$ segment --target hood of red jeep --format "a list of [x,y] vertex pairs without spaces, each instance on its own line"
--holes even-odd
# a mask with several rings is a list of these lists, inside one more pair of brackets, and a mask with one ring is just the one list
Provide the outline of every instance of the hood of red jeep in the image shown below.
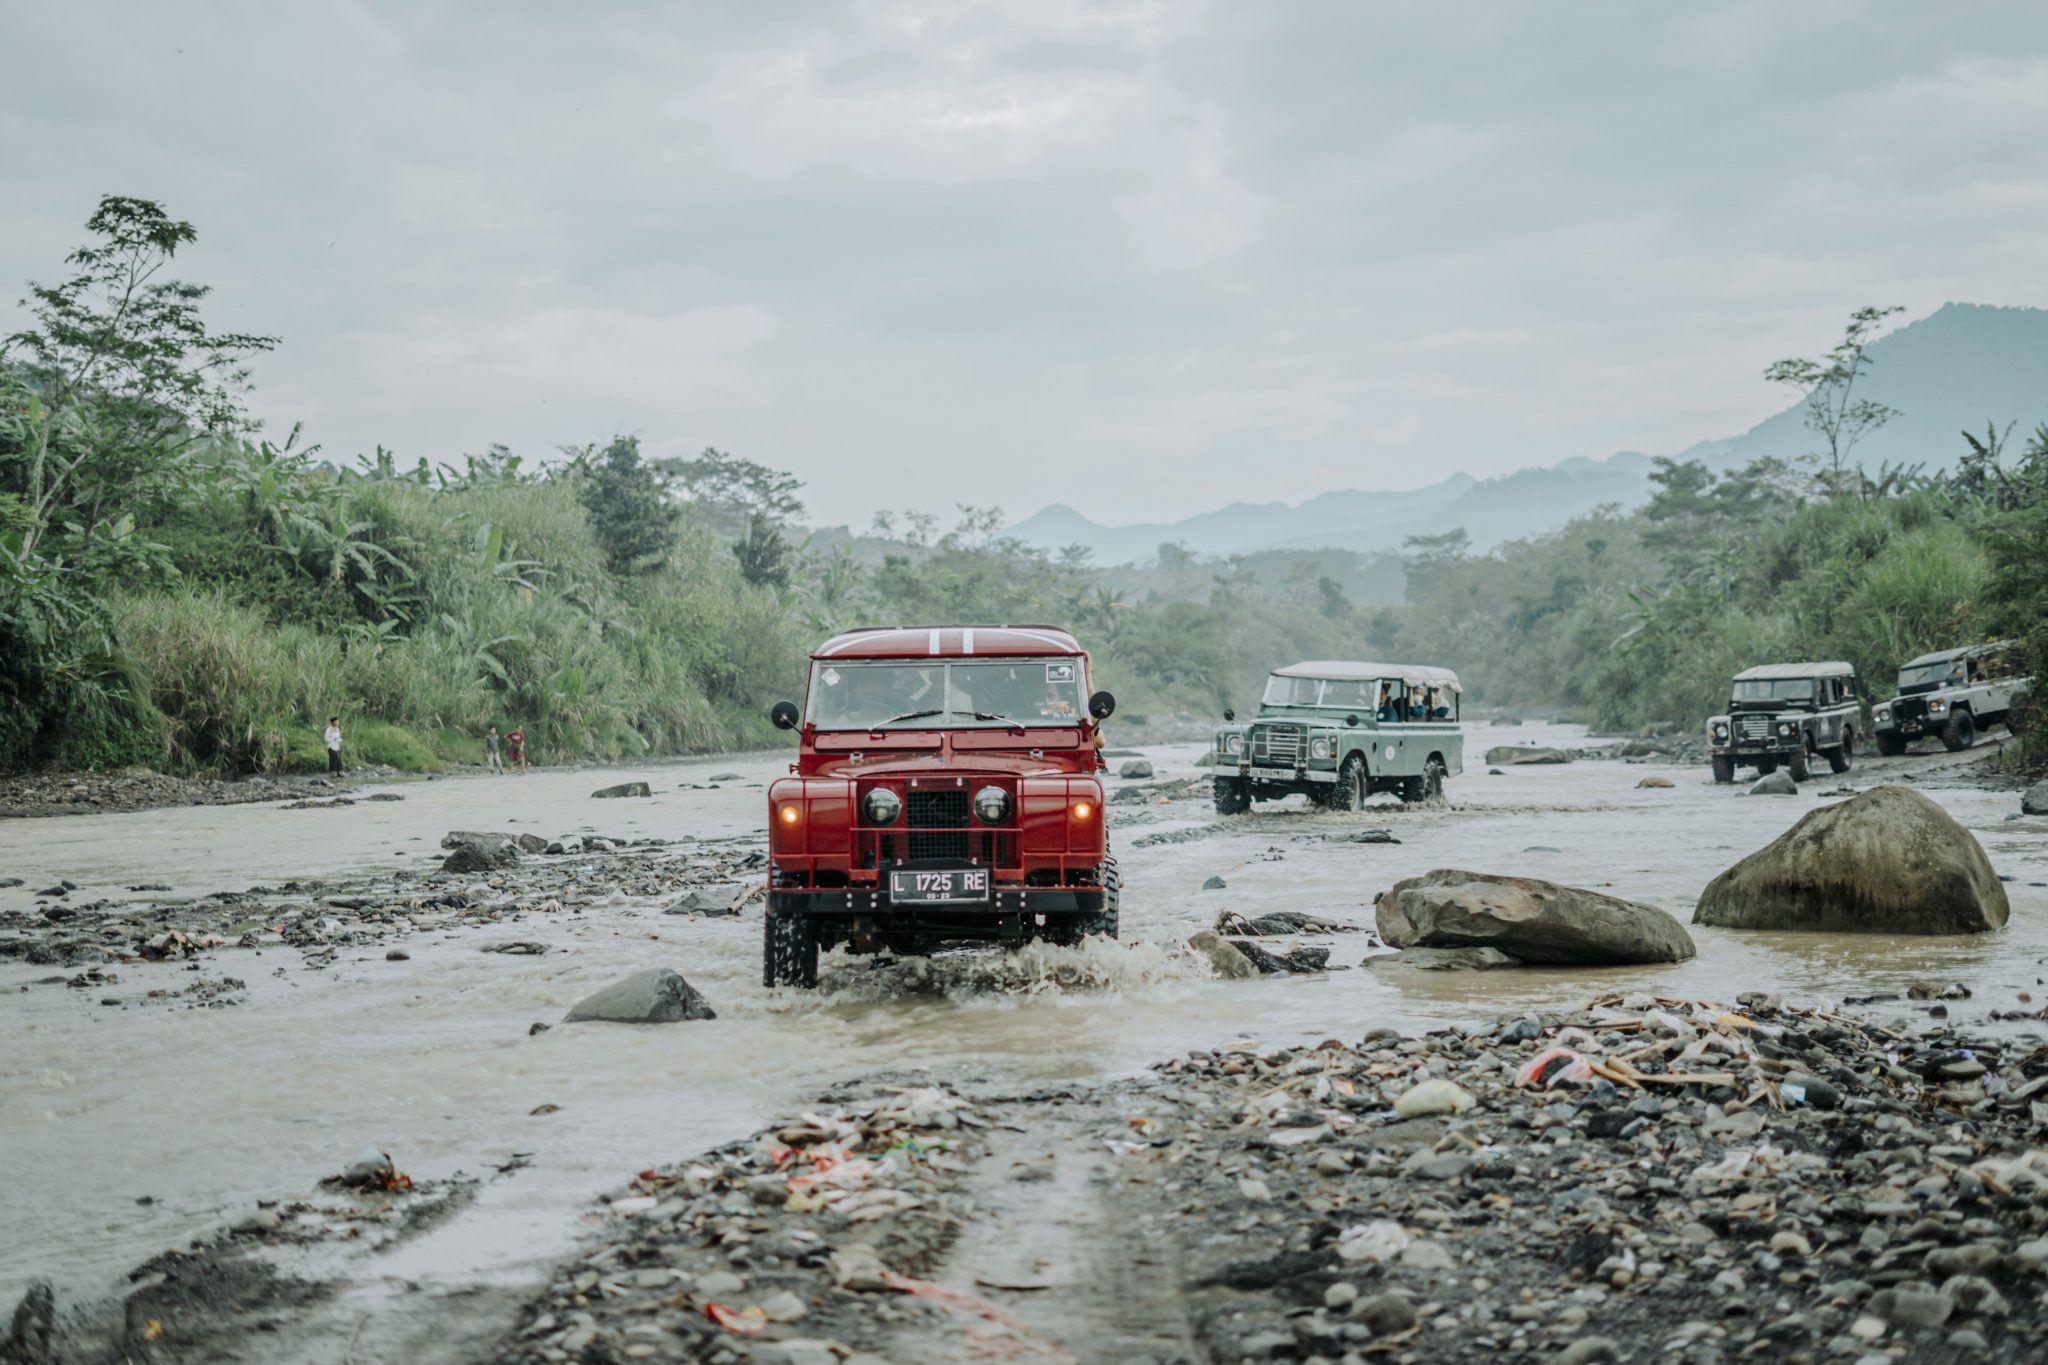
[[799,766],[805,775],[859,778],[944,774],[970,777],[979,774],[1029,775],[1091,772],[1094,767],[1094,752],[1053,751],[1034,758],[1027,749],[1014,752],[984,750],[948,758],[936,751],[888,753],[867,753],[858,764],[847,754],[806,754]]

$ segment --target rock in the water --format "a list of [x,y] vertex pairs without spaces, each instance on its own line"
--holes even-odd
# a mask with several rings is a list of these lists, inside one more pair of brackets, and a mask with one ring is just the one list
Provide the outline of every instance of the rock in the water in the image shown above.
[[679,974],[669,968],[650,968],[626,977],[603,988],[577,1003],[564,1018],[564,1023],[597,1021],[631,1023],[661,1023],[711,1019],[717,1017],[706,999]]
[[1188,939],[1188,946],[1208,959],[1218,976],[1227,979],[1244,979],[1258,974],[1258,970],[1246,955],[1211,930],[1202,930]]
[[1522,961],[1493,947],[1468,947],[1448,949],[1410,948],[1394,954],[1379,954],[1367,957],[1361,965],[1374,970],[1390,970],[1397,969],[1433,971],[1491,970],[1524,966]]
[[508,838],[502,845],[492,847],[476,844],[462,844],[453,849],[441,864],[443,871],[455,873],[484,873],[516,864],[520,858],[516,847]]
[[739,884],[729,884],[694,888],[666,907],[664,913],[675,915],[679,914],[730,915],[737,914],[740,902],[746,897],[749,888]]
[[1977,840],[1932,800],[1908,788],[1884,785],[1849,800],[1811,811],[1776,841],[1734,865],[1707,885],[1699,901],[1694,922],[1719,927],[1846,932],[1960,934],[2003,928],[2010,914],[2007,895]]
[[1674,787],[1674,783],[1669,779],[1653,775],[1642,778],[1636,785],[1639,789],[1666,789]]
[[1798,794],[1798,787],[1792,778],[1782,770],[1761,776],[1748,790],[1747,794],[1752,796],[1779,795],[1789,796]]
[[597,799],[640,797],[651,797],[651,789],[649,784],[643,781],[636,781],[619,784],[594,791],[591,796]]
[[2023,814],[2032,815],[2048,815],[2048,779],[2031,786],[2022,796],[2021,809]]
[[1571,753],[1561,749],[1526,746],[1500,746],[1488,750],[1484,760],[1490,765],[1562,764],[1572,762]]
[[1239,951],[1262,973],[1271,974],[1288,973],[1309,974],[1325,971],[1330,950],[1319,947],[1300,947],[1284,954],[1272,952],[1249,939],[1225,939],[1225,943]]
[[1217,757],[1213,750],[1207,750],[1195,759],[1194,766],[1198,768],[1210,768],[1217,765]]
[[1490,947],[1528,963],[1575,965],[1675,962],[1692,958],[1697,950],[1683,926],[1663,910],[1595,892],[1534,879],[1500,876],[1450,869],[1441,869],[1399,882],[1377,903],[1378,932],[1390,946],[1405,948]]
[[1212,875],[1203,882],[1201,890],[1220,890],[1225,889],[1227,884],[1222,877]]
[[442,864],[444,871],[463,873],[481,873],[517,864],[522,844],[514,836],[500,833],[469,831],[449,831],[442,839],[441,846],[452,851]]
[[1119,778],[1129,780],[1152,778],[1155,770],[1148,760],[1140,759],[1133,759],[1123,763],[1118,770]]
[[515,836],[516,842],[521,852],[529,854],[537,854],[545,852],[549,846],[549,841],[541,836],[530,833],[522,832]]

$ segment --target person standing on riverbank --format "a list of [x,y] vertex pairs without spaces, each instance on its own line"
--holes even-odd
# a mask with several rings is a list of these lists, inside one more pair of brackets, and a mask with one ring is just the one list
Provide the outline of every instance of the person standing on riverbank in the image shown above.
[[525,739],[523,727],[516,727],[505,736],[508,750],[507,759],[510,767],[523,774],[526,770],[525,749]]
[[496,775],[502,775],[503,765],[501,754],[501,739],[497,728],[494,723],[488,727],[484,740],[485,766]]
[[328,755],[328,770],[330,774],[340,775],[343,770],[341,755],[342,737],[338,716],[329,716],[324,737]]

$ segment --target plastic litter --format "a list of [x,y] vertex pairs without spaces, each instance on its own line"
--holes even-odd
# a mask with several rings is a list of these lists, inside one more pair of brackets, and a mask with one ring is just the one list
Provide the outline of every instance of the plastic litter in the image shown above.
[[1554,1047],[1540,1053],[1517,1070],[1514,1083],[1518,1087],[1537,1085],[1548,1090],[1564,1084],[1589,1084],[1595,1077],[1593,1066],[1586,1058],[1568,1048]]
[[765,1329],[770,1319],[762,1308],[750,1306],[744,1309],[736,1309],[715,1302],[704,1305],[706,1316],[726,1329],[740,1335],[757,1335]]
[[1474,1107],[1476,1100],[1468,1091],[1450,1081],[1442,1079],[1430,1079],[1415,1085],[1396,1098],[1394,1105],[1397,1116],[1407,1118],[1444,1113],[1461,1113]]

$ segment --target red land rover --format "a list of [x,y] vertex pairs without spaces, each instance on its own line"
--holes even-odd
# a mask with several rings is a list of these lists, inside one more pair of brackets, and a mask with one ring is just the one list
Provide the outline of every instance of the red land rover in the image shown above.
[[853,952],[922,953],[947,940],[1078,942],[1084,935],[1118,933],[1118,880],[1105,829],[1097,727],[1115,710],[1111,694],[1090,691],[1089,658],[1069,632],[1045,626],[863,628],[836,636],[813,653],[805,707],[780,702],[771,713],[778,727],[798,730],[802,744],[792,774],[769,788],[770,891],[764,939],[764,983],[814,987],[820,950],[846,943]]

